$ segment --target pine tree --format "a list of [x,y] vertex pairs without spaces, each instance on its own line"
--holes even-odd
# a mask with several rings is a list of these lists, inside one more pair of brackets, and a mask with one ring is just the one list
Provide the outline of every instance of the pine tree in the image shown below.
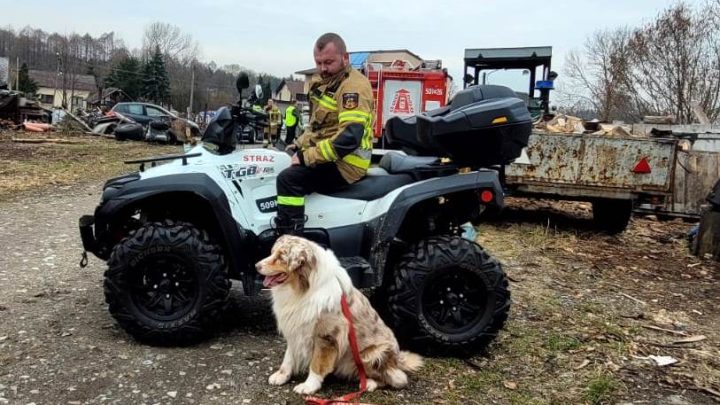
[[23,63],[19,71],[18,78],[18,83],[16,83],[16,88],[20,91],[26,93],[35,93],[38,88],[38,84],[34,80],[30,78],[27,64]]
[[144,87],[143,92],[143,96],[147,99],[161,104],[168,99],[169,93],[169,80],[163,57],[158,46],[156,48],[155,53],[147,62],[143,68],[143,81]]
[[117,65],[112,67],[110,75],[105,80],[105,85],[108,87],[115,87],[120,89],[134,99],[139,97],[142,94],[143,84],[141,69],[141,64],[139,60],[128,55],[128,57],[120,61]]

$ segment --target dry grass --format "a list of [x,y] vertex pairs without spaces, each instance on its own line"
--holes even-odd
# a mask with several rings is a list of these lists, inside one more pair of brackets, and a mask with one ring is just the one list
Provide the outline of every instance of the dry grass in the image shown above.
[[[122,161],[139,158],[179,152],[182,147],[149,144],[142,142],[119,142],[112,139],[86,135],[55,133],[44,135],[27,134],[20,132],[5,132],[0,135],[0,200],[5,200],[16,195],[57,186],[73,184],[81,182],[100,181],[127,172],[137,170],[137,165],[125,165]],[[30,144],[13,142],[12,137],[21,138],[37,137],[70,139],[81,143],[75,144],[56,144],[52,143]]]
[[[511,278],[513,305],[507,326],[485,355],[466,359],[430,358],[421,373],[412,377],[407,391],[379,391],[363,396],[364,403],[482,404],[490,402],[504,404],[599,404],[632,400],[653,403],[679,392],[692,403],[708,403],[715,398],[707,389],[720,391],[719,316],[715,308],[720,289],[717,285],[718,265],[688,256],[683,237],[690,225],[680,222],[662,223],[638,218],[622,236],[605,236],[582,229],[584,210],[574,219],[559,221],[522,201],[511,213],[495,223],[479,226],[478,242],[499,259]],[[179,148],[76,135],[82,145],[20,144],[10,142],[10,136],[0,134],[0,199],[51,187],[89,181],[99,181],[137,168],[122,164],[123,160],[178,152]],[[647,328],[647,324],[707,337],[704,341],[678,346],[671,343],[678,336]],[[664,355],[676,357],[680,362],[673,366],[659,367],[645,358],[650,355]],[[668,318],[681,321],[679,325],[663,325],[654,318],[664,310]],[[338,383],[336,395],[347,391],[347,385]],[[646,304],[629,299],[623,293]]]

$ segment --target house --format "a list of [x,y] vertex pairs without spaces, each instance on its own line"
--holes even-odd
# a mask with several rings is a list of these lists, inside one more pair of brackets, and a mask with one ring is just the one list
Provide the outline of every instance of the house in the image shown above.
[[87,108],[87,101],[91,93],[96,92],[96,84],[94,76],[90,75],[72,75],[68,73],[65,82],[65,98],[63,98],[63,78],[62,73],[58,74],[52,71],[29,70],[29,77],[38,84],[38,88],[35,94],[43,107],[49,108],[54,107],[62,107],[64,101],[68,109]]
[[[391,66],[394,62],[399,61],[404,62],[408,69],[413,69],[423,67],[426,61],[416,54],[406,49],[398,49],[394,50],[381,50],[349,52],[350,64],[356,69],[362,69],[367,64],[371,64],[377,68],[386,68]],[[310,78],[318,71],[314,68],[294,72],[305,77],[304,83],[304,88],[303,92],[307,94],[309,85]]]
[[299,80],[282,80],[273,93],[272,99],[277,104],[281,111],[284,111],[290,103],[291,100],[296,100],[300,102],[304,102],[307,101],[307,95],[304,91],[304,82]]

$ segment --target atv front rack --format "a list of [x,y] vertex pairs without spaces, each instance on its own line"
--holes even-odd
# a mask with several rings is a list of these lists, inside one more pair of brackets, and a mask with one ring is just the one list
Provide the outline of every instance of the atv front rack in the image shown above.
[[173,160],[178,159],[182,159],[182,166],[187,165],[187,158],[201,156],[201,153],[194,153],[190,154],[181,154],[167,155],[149,158],[143,159],[132,160],[124,161],[124,164],[140,164],[139,171],[142,172],[145,170],[145,163],[151,163],[151,167],[155,167],[158,163],[156,162]]

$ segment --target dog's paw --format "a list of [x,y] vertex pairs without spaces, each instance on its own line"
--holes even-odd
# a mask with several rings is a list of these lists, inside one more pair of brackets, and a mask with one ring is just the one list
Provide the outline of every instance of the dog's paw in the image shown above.
[[372,392],[376,390],[379,386],[378,382],[376,380],[372,379],[367,379],[366,382],[366,389],[368,392]]
[[312,394],[319,390],[321,386],[321,384],[314,381],[306,381],[306,382],[299,384],[294,387],[294,392],[305,395],[306,394]]
[[280,369],[274,373],[269,377],[268,381],[270,385],[282,385],[288,382],[290,378],[290,373],[285,372],[284,370]]

